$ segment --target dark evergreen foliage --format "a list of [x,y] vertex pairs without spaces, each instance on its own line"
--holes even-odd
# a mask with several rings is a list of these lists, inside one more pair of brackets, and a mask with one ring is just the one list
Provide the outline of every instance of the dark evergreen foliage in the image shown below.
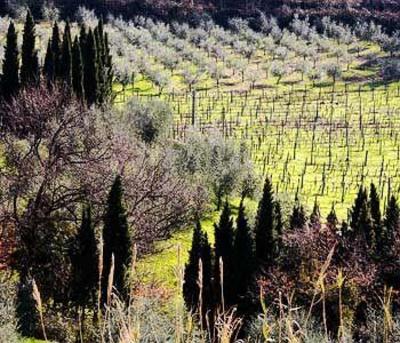
[[236,302],[239,303],[240,299],[243,298],[253,280],[253,276],[256,268],[256,262],[254,246],[254,242],[248,222],[245,213],[245,209],[242,202],[241,202],[237,219],[237,227],[235,237],[233,250],[234,266],[234,271],[232,271],[234,280],[234,293]]
[[295,204],[293,208],[293,210],[289,220],[289,227],[290,229],[303,228],[304,226],[307,222],[307,217],[303,206],[299,203],[298,199],[296,199]]
[[87,102],[90,106],[96,103],[98,98],[98,84],[98,61],[95,37],[93,32],[90,28],[87,38],[86,44],[83,46],[81,46],[81,51],[85,51],[84,56],[84,89]]
[[61,77],[63,81],[68,87],[72,87],[72,40],[69,21],[67,21],[64,32],[61,53],[61,62],[62,68],[61,73]]
[[368,197],[366,189],[362,186],[361,186],[358,193],[354,204],[351,211],[351,219],[350,224],[354,234],[360,229],[360,225],[359,225],[361,209],[364,204],[364,203],[368,202]]
[[33,297],[33,279],[25,273],[21,273],[16,296],[16,310],[17,324],[18,330],[21,335],[25,337],[34,337],[36,333],[39,323],[39,318],[37,309],[35,301]]
[[381,217],[380,202],[378,193],[375,185],[372,182],[370,189],[369,204],[371,211],[371,215],[374,222],[374,225],[377,229],[381,224]]
[[337,217],[334,205],[333,204],[330,212],[327,217],[327,223],[329,227],[333,230],[336,230],[336,228],[339,222]]
[[315,200],[313,209],[312,213],[310,217],[311,224],[315,225],[319,225],[320,223],[321,216],[320,211],[319,205],[317,201],[318,200]]
[[33,18],[29,10],[28,11],[24,28],[22,50],[21,78],[21,84],[26,87],[33,84],[37,84],[40,80],[39,69],[38,55],[35,49],[35,26]]
[[73,90],[76,96],[80,99],[84,99],[84,92],[83,69],[83,64],[81,50],[78,38],[75,37],[72,50],[72,82]]
[[82,222],[78,232],[74,240],[74,249],[71,260],[72,262],[72,299],[76,305],[83,308],[95,305],[96,291],[98,283],[98,252],[95,231],[92,221],[91,206],[87,206],[83,209],[82,218]]
[[395,237],[395,233],[398,232],[400,225],[400,209],[396,199],[394,196],[391,196],[389,201],[385,212],[385,216],[383,222],[383,229],[381,239],[380,241],[377,241],[377,250],[380,256],[384,258],[388,258],[392,256],[393,250],[393,244]]
[[51,52],[52,50],[54,68],[55,78],[60,79],[62,78],[63,68],[63,66],[61,62],[61,48],[60,31],[57,22],[55,22],[53,28],[51,40]]
[[[212,307],[213,301],[212,290],[212,262],[211,247],[208,241],[207,234],[202,231],[200,223],[198,221],[193,232],[192,245],[189,254],[189,260],[185,267],[183,294],[186,306],[190,311],[198,312],[200,303],[202,303],[202,311],[203,317]],[[202,264],[202,273],[200,278],[200,259]],[[202,290],[201,299],[200,296],[200,284]]]
[[49,86],[50,86],[55,82],[56,72],[55,67],[56,69],[55,62],[55,57],[53,52],[52,47],[51,41],[48,42],[47,50],[45,58],[45,60],[43,68],[44,77],[45,77]]
[[[215,229],[215,263],[214,267],[215,287],[215,291],[220,302],[221,300],[221,292],[223,288],[225,304],[229,305],[233,303],[234,293],[233,295],[234,288],[233,281],[233,252],[234,236],[233,221],[231,217],[231,210],[228,202],[225,202],[220,218],[219,223],[214,225]],[[223,263],[223,279],[221,279],[220,259]]]
[[9,99],[18,93],[19,87],[19,56],[17,41],[17,35],[14,23],[11,22],[8,29],[6,46],[5,51],[5,55],[3,63],[3,74],[1,80],[1,94],[5,100],[11,100]]
[[282,211],[281,206],[279,201],[277,201],[276,200],[274,209],[275,211],[275,231],[276,235],[275,242],[276,256],[279,256],[280,253],[282,248],[282,236],[284,229],[284,225]]
[[113,184],[107,200],[107,209],[104,217],[103,240],[103,270],[102,291],[103,303],[106,302],[108,279],[111,269],[112,256],[114,255],[115,262],[114,275],[114,287],[122,299],[127,300],[129,288],[129,277],[128,273],[132,257],[132,245],[131,234],[129,229],[125,211],[123,204],[123,195],[122,180],[120,176],[117,176]]
[[272,261],[274,254],[275,250],[274,241],[274,202],[272,185],[269,179],[267,178],[264,186],[262,198],[259,203],[255,227],[256,256],[260,261],[268,264]]

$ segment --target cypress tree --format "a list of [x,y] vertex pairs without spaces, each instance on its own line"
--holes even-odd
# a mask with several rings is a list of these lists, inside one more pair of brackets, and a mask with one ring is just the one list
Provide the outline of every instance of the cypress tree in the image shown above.
[[39,70],[39,65],[38,58],[37,54],[35,50],[35,26],[33,18],[29,10],[28,11],[24,28],[22,50],[21,78],[21,83],[23,86],[27,86],[31,84],[36,84],[40,81]]
[[75,95],[80,99],[84,99],[84,92],[83,71],[83,64],[81,51],[79,41],[77,37],[75,37],[72,50],[72,84]]
[[64,32],[61,53],[61,61],[62,69],[61,76],[62,74],[62,79],[66,84],[69,87],[73,86],[72,85],[72,40],[71,36],[70,25],[68,21],[67,21]]
[[8,30],[7,37],[7,41],[5,51],[5,55],[3,63],[3,73],[1,81],[1,89],[2,95],[5,100],[8,100],[18,92],[19,88],[19,63],[18,54],[17,35],[14,24],[11,20]]
[[400,224],[400,209],[396,199],[393,195],[389,201],[385,212],[385,216],[383,222],[384,229],[382,235],[381,240],[377,242],[377,250],[379,255],[385,258],[392,256],[392,248],[394,243],[395,237],[395,233],[399,230]]
[[245,213],[245,209],[242,201],[240,204],[237,220],[237,227],[235,237],[233,250],[234,264],[234,287],[235,285],[234,294],[237,301],[244,296],[248,288],[251,283],[256,264],[255,260],[254,243],[250,228]]
[[111,100],[112,93],[112,89],[114,77],[112,58],[111,52],[109,46],[108,38],[108,34],[106,32],[104,35],[104,73],[105,77],[104,84],[104,93],[103,98],[107,101]]
[[372,218],[370,209],[367,201],[364,201],[361,206],[360,211],[360,213],[358,223],[358,231],[357,231],[361,237],[366,243],[369,248],[373,247],[375,243],[375,236],[373,219]]
[[109,47],[108,40],[108,35],[104,31],[104,24],[102,18],[99,23],[94,32],[96,46],[97,52],[97,69],[98,91],[98,96],[97,101],[99,104],[103,104],[110,100],[112,91],[113,74],[112,63],[112,59]]
[[318,226],[320,223],[320,219],[321,217],[319,205],[317,201],[317,199],[315,199],[313,210],[310,219],[311,223],[315,226]]
[[97,80],[98,84],[97,93],[97,97],[96,102],[99,104],[103,104],[105,100],[104,98],[105,94],[105,90],[104,57],[104,51],[103,32],[100,25],[101,21],[100,19],[99,25],[94,29],[95,44],[97,53],[96,58],[97,58],[96,62],[97,68]]
[[130,232],[124,207],[122,201],[123,196],[122,181],[120,176],[117,176],[113,184],[107,200],[107,210],[104,218],[103,237],[103,274],[102,289],[103,303],[106,303],[107,295],[108,279],[111,268],[112,255],[114,255],[114,287],[121,297],[126,300],[128,296],[129,286],[128,277],[127,273],[129,269],[132,257],[132,245]]
[[[382,239],[383,233],[380,205],[380,201],[378,193],[376,187],[373,183],[371,183],[370,190],[369,203],[370,211],[373,222],[373,229],[375,236],[377,247],[381,244],[379,243]],[[376,252],[379,254],[379,251]]]
[[75,250],[72,256],[72,273],[73,277],[72,292],[72,298],[77,306],[84,308],[88,306],[94,305],[96,297],[95,296],[98,280],[98,255],[95,231],[92,221],[91,210],[90,206],[86,206],[83,210],[81,226],[80,227],[75,240]]
[[81,46],[81,50],[85,49],[84,62],[84,88],[86,99],[88,104],[91,105],[96,103],[98,99],[98,61],[97,56],[96,45],[94,35],[92,30],[89,30],[87,38],[86,47],[82,48]]
[[264,185],[263,194],[258,206],[258,210],[256,219],[255,230],[256,252],[256,256],[258,260],[263,263],[271,263],[274,253],[275,249],[274,244],[274,203],[272,185],[269,179],[267,178]]
[[332,207],[330,213],[328,214],[327,221],[328,227],[333,230],[336,230],[336,228],[339,222],[338,221],[338,220],[335,209],[334,204],[332,204]]
[[297,198],[291,215],[290,217],[289,224],[290,229],[302,228],[306,225],[307,219],[304,208],[299,202]]
[[282,238],[284,227],[282,212],[281,206],[279,201],[276,201],[275,204],[274,208],[275,212],[275,222],[276,220],[275,227],[275,232],[276,236],[275,243],[276,256],[279,256],[283,246]]
[[378,193],[376,187],[373,183],[371,183],[370,192],[370,197],[369,204],[372,218],[376,227],[379,227],[381,223],[381,219],[380,202]]
[[17,324],[18,330],[21,335],[25,337],[33,337],[35,336],[39,321],[38,314],[35,301],[33,298],[33,279],[24,272],[20,276],[16,297],[16,310]]
[[[215,231],[215,263],[214,270],[216,291],[219,301],[222,301],[221,296],[221,288],[223,285],[224,298],[225,304],[232,304],[234,296],[233,292],[234,288],[233,281],[233,253],[234,235],[233,222],[231,216],[231,210],[228,202],[225,202],[220,218],[219,223],[214,225]],[[223,280],[221,280],[220,259],[223,261]]]
[[212,264],[211,247],[208,241],[207,234],[204,233],[201,228],[200,222],[197,222],[193,234],[191,249],[189,253],[189,260],[185,267],[183,294],[186,306],[190,310],[197,312],[200,300],[200,288],[199,281],[200,273],[199,264],[201,259],[202,267],[202,276],[201,274],[202,282],[202,306],[203,304],[202,312],[204,316],[207,311],[211,309],[212,303]]
[[63,68],[63,66],[61,62],[61,48],[60,31],[57,22],[55,22],[53,26],[51,42],[51,49],[53,57],[54,68],[55,78],[60,79],[62,78]]
[[352,229],[354,234],[356,234],[358,230],[359,232],[360,226],[359,224],[361,209],[364,203],[368,202],[368,197],[367,192],[362,185],[359,190],[354,204],[351,211],[351,220],[350,225]]
[[50,40],[48,43],[45,59],[43,70],[44,75],[47,81],[49,86],[55,81],[55,59],[53,51],[51,46],[52,44]]

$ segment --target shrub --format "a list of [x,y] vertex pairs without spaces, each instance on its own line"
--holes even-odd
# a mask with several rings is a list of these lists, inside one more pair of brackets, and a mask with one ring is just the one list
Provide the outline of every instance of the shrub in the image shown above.
[[141,102],[137,99],[131,99],[126,106],[125,111],[124,111],[128,118],[127,119],[132,121],[135,130],[138,136],[146,143],[152,143],[161,137],[165,137],[167,135],[172,119],[172,114],[168,105],[162,101],[156,100],[152,100],[146,103],[145,102]]

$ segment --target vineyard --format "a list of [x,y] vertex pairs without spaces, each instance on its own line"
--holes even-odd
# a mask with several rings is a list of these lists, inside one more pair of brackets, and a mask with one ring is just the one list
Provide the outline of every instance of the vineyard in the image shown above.
[[[110,24],[112,46],[115,51],[118,79],[116,103],[123,103],[133,95],[144,101],[158,97],[168,103],[174,115],[171,137],[185,140],[187,133],[196,130],[203,132],[220,131],[223,135],[247,146],[260,174],[270,176],[276,186],[277,193],[285,193],[298,198],[310,207],[316,200],[326,215],[334,204],[340,217],[347,218],[346,208],[353,200],[360,185],[375,182],[385,203],[391,193],[400,191],[398,164],[400,156],[397,131],[399,120],[400,91],[398,82],[385,82],[391,62],[388,53],[379,47],[379,35],[384,35],[378,27],[368,27],[371,42],[364,41],[347,28],[325,21],[324,34],[318,34],[308,22],[296,21],[291,25],[294,32],[280,31],[270,22],[266,24],[270,33],[265,35],[252,31],[244,21],[232,22],[232,32],[209,24],[212,28],[194,29],[177,25],[172,27],[139,20],[135,23],[127,24],[117,20]],[[132,54],[118,54],[123,40],[131,42]],[[208,31],[210,37],[196,45]],[[369,34],[357,33],[362,37]]]
[[80,6],[70,22],[53,2],[46,2],[37,18],[27,6],[16,4],[0,22],[0,265],[0,342],[95,342],[385,342],[397,342],[400,334],[400,202],[400,33],[373,22],[344,23],[328,17],[315,18],[295,15],[285,24],[258,11],[249,19],[229,17],[220,25],[204,12],[183,22],[162,22],[146,16],[98,17],[94,11]]

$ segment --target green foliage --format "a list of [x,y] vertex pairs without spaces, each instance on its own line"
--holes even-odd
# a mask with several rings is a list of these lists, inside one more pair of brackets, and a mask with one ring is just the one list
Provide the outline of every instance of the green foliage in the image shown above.
[[5,343],[16,343],[20,342],[20,337],[17,331],[17,323],[15,315],[15,280],[14,276],[6,272],[2,271],[0,274],[0,342]]
[[133,123],[135,133],[146,143],[150,144],[162,138],[166,137],[169,131],[169,128],[172,122],[172,112],[168,105],[164,102],[157,100],[151,100],[147,102],[142,102],[137,99],[133,98],[127,104],[124,112],[128,120]]
[[107,300],[107,295],[108,281],[111,270],[112,256],[114,256],[114,265],[113,284],[116,291],[123,299],[127,299],[129,292],[129,277],[128,273],[132,260],[132,236],[128,224],[125,209],[123,205],[123,192],[121,176],[117,176],[110,191],[107,201],[107,209],[104,217],[103,238],[103,268],[102,291],[103,303],[105,304]]
[[7,40],[4,59],[3,64],[3,74],[1,80],[1,93],[4,99],[8,100],[18,92],[19,88],[19,56],[17,41],[17,35],[14,23],[10,21],[10,23],[7,35]]

